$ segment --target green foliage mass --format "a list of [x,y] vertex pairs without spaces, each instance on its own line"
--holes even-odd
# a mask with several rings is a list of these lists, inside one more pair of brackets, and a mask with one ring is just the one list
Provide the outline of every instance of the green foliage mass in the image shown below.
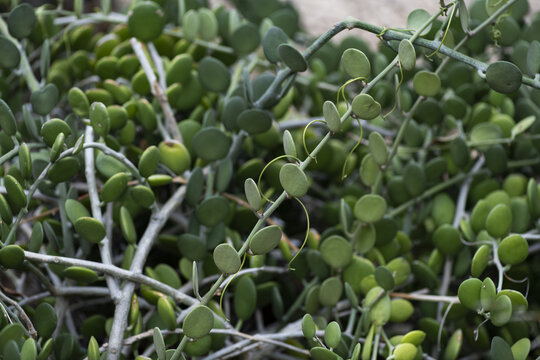
[[[87,1],[59,2],[56,7],[0,0],[0,360],[137,359],[243,359],[246,352],[260,359],[372,360],[479,359],[524,360],[538,358],[539,233],[540,200],[540,13],[530,14],[528,0],[442,1],[436,14],[419,8],[407,15],[406,29],[384,28],[349,17],[315,39],[302,32],[298,11],[283,0],[232,0],[228,7],[210,8],[205,0],[133,0],[125,12],[115,12],[109,0],[91,9]],[[376,51],[362,38],[365,32],[379,38]],[[333,37],[346,30],[353,30],[338,42]]]

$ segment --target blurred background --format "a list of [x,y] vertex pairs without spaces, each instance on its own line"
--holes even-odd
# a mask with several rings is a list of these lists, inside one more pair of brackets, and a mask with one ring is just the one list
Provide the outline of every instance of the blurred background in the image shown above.
[[[423,8],[432,13],[438,10],[440,4],[440,0],[409,0],[405,1],[395,0],[289,0],[299,12],[302,27],[310,34],[315,36],[327,31],[333,24],[350,16],[379,26],[403,28],[408,14],[414,9]],[[126,11],[133,0],[111,0],[112,11]],[[246,0],[206,0],[213,8],[222,5],[232,7],[232,2]],[[372,34],[364,33],[358,30],[353,30],[355,34],[360,34],[373,46],[379,40]],[[95,8],[100,6],[100,0],[84,0],[85,11],[91,11]],[[18,2],[27,2],[37,7],[45,3],[57,4],[58,0],[27,0]],[[531,9],[530,14],[540,10],[540,0],[528,0]],[[0,11],[6,11],[15,0],[0,0]],[[67,9],[72,7],[73,0],[65,0],[64,4]],[[343,32],[337,39],[352,34],[349,32]],[[267,0],[255,0],[261,2],[261,6]],[[465,0],[469,4],[474,0]],[[165,0],[153,0],[159,2]]]

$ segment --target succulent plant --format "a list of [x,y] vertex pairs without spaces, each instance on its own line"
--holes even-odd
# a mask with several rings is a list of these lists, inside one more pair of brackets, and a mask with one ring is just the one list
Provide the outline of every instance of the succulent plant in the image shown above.
[[[59,6],[0,5],[0,92],[0,358],[5,360],[241,358],[246,352],[260,358],[396,360],[482,358],[523,360],[538,357],[538,331],[535,318],[539,247],[540,189],[537,181],[540,164],[540,14],[530,14],[527,0],[442,1],[436,14],[418,8],[407,16],[405,29],[385,28],[352,18],[340,21],[316,39],[302,33],[298,11],[282,0],[233,0],[230,7],[210,8],[205,0],[134,0],[126,13],[115,12],[109,0],[87,13],[82,0],[73,1],[73,10]],[[374,52],[357,30],[376,35],[380,41]],[[334,37],[347,29],[356,32],[338,42]]]

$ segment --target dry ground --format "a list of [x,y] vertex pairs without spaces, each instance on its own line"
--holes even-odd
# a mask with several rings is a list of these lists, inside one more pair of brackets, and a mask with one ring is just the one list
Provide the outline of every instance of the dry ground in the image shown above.
[[[391,27],[405,27],[407,15],[413,10],[419,8],[423,8],[432,13],[436,12],[439,8],[439,0],[289,0],[294,3],[301,15],[301,20],[305,29],[312,35],[319,35],[328,30],[333,24],[342,20],[349,16],[380,26]],[[377,42],[375,35],[366,33],[364,34],[359,30],[353,30],[372,44]],[[540,10],[540,0],[529,0],[532,10],[536,11]],[[227,3],[227,0],[210,0],[213,5],[223,3]],[[468,4],[472,0],[466,0]]]

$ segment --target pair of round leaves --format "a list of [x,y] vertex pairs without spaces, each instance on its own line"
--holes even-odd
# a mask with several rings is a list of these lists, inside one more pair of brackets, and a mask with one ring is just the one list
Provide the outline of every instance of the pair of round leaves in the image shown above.
[[375,194],[368,194],[362,196],[355,204],[353,212],[356,218],[364,222],[368,223],[372,223],[376,222],[381,219],[382,219],[387,209],[387,205],[385,199],[379,195]]
[[145,42],[153,41],[160,36],[165,25],[165,15],[161,7],[154,2],[139,2],[133,7],[128,16],[128,26],[130,31],[133,36],[142,41]]
[[[489,354],[489,358],[492,360],[504,360],[508,359],[517,360],[523,360],[527,359],[529,354],[530,348],[530,340],[525,338],[515,343],[512,347],[502,338],[498,336],[494,336],[491,341],[491,344]],[[489,1],[485,2],[489,4]]]
[[252,238],[249,244],[251,252],[256,255],[262,255],[267,253],[273,250],[278,245],[281,240],[282,236],[282,232],[278,225],[271,225],[259,230],[255,234]]
[[43,87],[33,92],[30,97],[30,102],[32,106],[33,111],[38,114],[44,116],[50,113],[57,104],[59,99],[59,91],[55,84],[49,83]]
[[52,146],[51,149],[49,157],[50,162],[56,162],[65,146],[65,136],[63,133],[59,133],[57,137]]
[[47,146],[52,147],[57,139],[59,134],[63,133],[65,137],[69,136],[72,132],[70,126],[63,120],[58,118],[54,118],[46,122],[45,122],[41,128],[40,133],[43,139]]
[[206,306],[202,305],[198,305],[188,314],[184,320],[183,329],[184,335],[190,338],[196,339],[200,338],[209,334],[213,327],[214,323],[214,317],[212,311]]
[[218,22],[214,13],[209,9],[205,8],[201,8],[197,10],[191,9],[185,13],[182,20],[184,38],[189,41],[193,41],[198,34],[203,41],[212,41],[218,36]]
[[225,92],[228,88],[230,84],[230,73],[228,68],[219,60],[215,58],[207,56],[200,61],[198,67],[198,76],[200,83],[206,90],[214,92]]
[[488,66],[485,73],[487,82],[491,89],[503,94],[510,94],[516,92],[521,85],[522,78],[522,74],[518,67],[512,63],[504,61],[496,61]]
[[299,197],[304,196],[307,192],[309,188],[309,182],[307,177],[303,170],[297,165],[291,163],[287,163],[280,168],[279,176],[280,184],[290,197]]
[[371,322],[376,325],[381,326],[385,324],[389,321],[391,313],[391,301],[389,295],[385,294],[385,290],[379,286],[375,286],[369,290],[364,300],[365,305],[370,307],[369,313]]
[[475,310],[482,308],[490,311],[490,318],[493,324],[497,326],[502,326],[508,322],[514,309],[526,308],[528,304],[526,300],[522,294],[513,290],[502,290],[497,295],[495,287],[491,279],[487,278],[482,283],[479,279],[471,278],[462,283],[458,290],[458,297],[463,305],[468,308]]
[[69,198],[65,203],[65,210],[68,218],[74,226],[78,234],[88,241],[93,243],[97,243],[103,239],[106,235],[106,231],[104,225],[99,220],[92,218],[89,212],[84,205],[77,201]]
[[371,73],[371,65],[369,60],[365,54],[361,50],[353,48],[349,48],[342,53],[341,59],[341,63],[345,71],[350,77],[355,78],[359,78],[359,77],[367,79]]
[[266,57],[270,62],[274,63],[278,63],[281,59],[278,50],[279,46],[288,42],[288,37],[282,29],[275,26],[271,26],[267,31],[263,38],[262,45],[264,53]]
[[206,161],[213,161],[222,159],[228,154],[231,143],[231,139],[222,131],[214,127],[208,127],[202,129],[195,134],[192,140],[191,147],[197,156]]
[[375,118],[380,115],[381,111],[381,104],[374,99],[371,95],[367,94],[358,94],[353,100],[351,105],[353,113],[359,117],[366,120],[371,120]]

